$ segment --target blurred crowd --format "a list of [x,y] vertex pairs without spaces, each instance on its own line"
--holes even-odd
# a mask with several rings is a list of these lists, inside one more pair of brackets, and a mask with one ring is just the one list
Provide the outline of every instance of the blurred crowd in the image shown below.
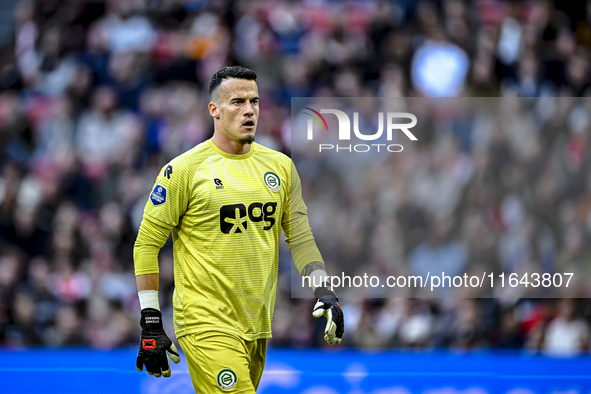
[[[346,321],[357,346],[382,348],[387,346],[420,347],[507,347],[574,355],[588,350],[591,318],[589,283],[591,279],[591,157],[588,146],[591,121],[591,99],[574,97],[521,98],[513,95],[499,98],[397,98],[397,108],[414,114],[422,121],[412,129],[419,141],[411,142],[401,133],[393,142],[405,146],[401,153],[355,153],[328,151],[318,152],[318,145],[330,133],[315,135],[313,141],[306,141],[305,133],[292,133],[292,156],[299,168],[314,233],[332,276],[377,276],[383,285],[387,278],[441,276],[442,271],[448,276],[494,274],[494,287],[487,278],[483,287],[463,286],[438,290],[439,299],[392,298],[413,295],[408,287],[391,288],[369,285],[347,285],[337,292],[354,298],[344,302]],[[366,135],[377,130],[376,99],[337,100],[351,106],[327,104],[325,99],[311,99],[311,107],[355,109]],[[566,273],[573,273],[568,289],[563,283],[548,291],[549,284],[533,288],[532,273]],[[295,113],[294,130],[305,130]],[[564,297],[560,299],[533,299],[542,296]],[[332,119],[327,116],[329,129],[335,131]],[[508,275],[518,278],[509,286]],[[504,284],[499,278],[500,272],[505,274]],[[384,139],[370,142],[389,143]]]
[[[450,253],[453,261],[469,260],[519,273],[530,265],[586,272],[591,264],[591,177],[589,161],[590,91],[591,1],[412,0],[300,1],[234,0],[21,0],[15,4],[12,40],[0,50],[0,346],[86,345],[98,348],[138,345],[139,311],[131,254],[144,206],[156,175],[168,160],[210,137],[214,128],[207,112],[207,88],[211,75],[224,65],[241,64],[257,71],[261,102],[257,142],[291,154],[290,109],[291,97],[497,97],[547,97],[534,118],[518,105],[506,107],[507,127],[494,127],[479,118],[422,127],[420,142],[408,150],[412,160],[397,160],[395,155],[372,166],[363,186],[371,202],[365,209],[345,209],[359,203],[360,189],[338,163],[312,158],[302,165],[308,171],[323,165],[322,176],[302,178],[312,226],[330,271],[359,263],[358,256],[370,256],[361,267],[366,272],[391,272],[393,260],[410,272],[435,253]],[[514,293],[486,299],[363,299],[344,301],[347,328],[343,345],[365,347],[501,347],[574,354],[589,350],[591,303],[585,299],[529,299]],[[322,346],[322,323],[311,317],[312,299],[291,299],[289,290],[290,256],[283,245],[272,346]],[[160,293],[168,333],[172,336],[172,254],[168,243],[160,253]],[[323,221],[343,230],[338,240]]]

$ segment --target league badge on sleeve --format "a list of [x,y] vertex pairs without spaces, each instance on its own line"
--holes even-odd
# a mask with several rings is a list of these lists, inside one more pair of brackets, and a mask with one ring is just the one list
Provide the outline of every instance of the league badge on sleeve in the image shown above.
[[158,184],[157,184],[154,189],[150,196],[150,199],[154,206],[157,206],[165,203],[166,202],[167,192],[166,188]]

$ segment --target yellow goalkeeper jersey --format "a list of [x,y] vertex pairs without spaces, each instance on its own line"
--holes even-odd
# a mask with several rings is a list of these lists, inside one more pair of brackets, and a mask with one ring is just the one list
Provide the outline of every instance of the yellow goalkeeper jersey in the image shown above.
[[[157,261],[153,254],[141,253],[142,247],[150,243],[148,235],[158,234],[158,227],[166,238],[172,229],[173,241],[175,289],[173,299],[175,332],[177,337],[196,332],[214,330],[234,334],[246,340],[271,337],[271,328],[277,283],[279,237],[283,227],[298,272],[309,262],[322,260],[315,243],[308,223],[306,207],[301,197],[300,181],[291,159],[281,153],[254,143],[247,154],[232,155],[222,151],[209,139],[179,156],[163,167],[157,178],[144,210],[144,217],[134,252],[136,275],[158,273]],[[151,242],[160,248],[165,241],[160,234],[158,242]]]

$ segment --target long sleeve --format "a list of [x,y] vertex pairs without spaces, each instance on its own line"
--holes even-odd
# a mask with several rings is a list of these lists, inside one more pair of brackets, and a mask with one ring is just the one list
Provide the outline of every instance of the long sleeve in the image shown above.
[[189,167],[177,158],[163,167],[157,177],[149,198],[145,205],[143,218],[134,248],[134,263],[136,276],[145,274],[158,273],[158,253],[167,240],[172,228],[179,224],[179,219],[187,209],[189,194],[188,181],[193,173]]
[[155,223],[144,216],[138,234],[134,247],[134,258],[135,276],[139,275],[159,273],[158,260],[158,253],[168,238],[171,228],[167,228]]
[[288,208],[282,221],[282,226],[286,235],[286,241],[291,250],[294,263],[299,273],[308,264],[315,261],[324,263],[317,246],[309,224],[307,213],[307,208],[303,200],[301,193],[301,182],[297,171],[292,162],[291,180],[290,191],[288,199]]

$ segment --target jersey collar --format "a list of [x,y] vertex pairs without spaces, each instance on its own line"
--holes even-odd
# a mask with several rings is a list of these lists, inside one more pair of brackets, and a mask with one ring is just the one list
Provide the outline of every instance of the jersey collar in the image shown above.
[[241,159],[246,159],[252,156],[254,152],[256,143],[253,142],[249,151],[245,154],[238,154],[240,155],[230,154],[225,152],[220,149],[213,143],[212,139],[207,140],[207,141],[209,145],[215,152],[224,157],[230,159],[240,160]]

